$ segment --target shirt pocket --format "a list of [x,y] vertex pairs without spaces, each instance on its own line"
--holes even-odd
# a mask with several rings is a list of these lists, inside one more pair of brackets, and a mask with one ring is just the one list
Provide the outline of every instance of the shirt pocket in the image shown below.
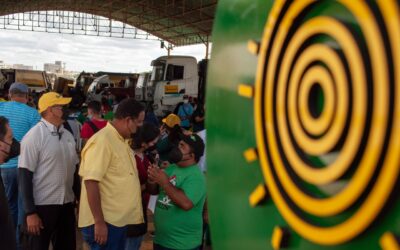
[[[131,153],[122,149],[117,152],[114,155],[112,163],[109,168],[110,174],[120,176],[123,178],[128,177],[126,176],[131,176],[135,175],[135,171],[132,160],[133,154],[133,152],[131,156],[127,154]],[[134,162],[134,157],[133,160]]]

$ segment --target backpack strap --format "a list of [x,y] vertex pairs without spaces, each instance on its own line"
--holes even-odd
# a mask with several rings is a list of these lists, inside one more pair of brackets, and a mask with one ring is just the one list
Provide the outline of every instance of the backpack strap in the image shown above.
[[88,122],[87,120],[87,123],[91,128],[94,133],[96,133],[100,130],[99,129],[90,119]]

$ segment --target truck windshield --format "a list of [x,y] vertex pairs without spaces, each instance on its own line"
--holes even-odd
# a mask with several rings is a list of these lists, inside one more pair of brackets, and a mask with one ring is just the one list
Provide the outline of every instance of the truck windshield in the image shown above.
[[151,79],[153,81],[159,81],[163,80],[164,73],[165,69],[165,63],[161,62],[157,62],[156,64],[153,64],[153,67]]

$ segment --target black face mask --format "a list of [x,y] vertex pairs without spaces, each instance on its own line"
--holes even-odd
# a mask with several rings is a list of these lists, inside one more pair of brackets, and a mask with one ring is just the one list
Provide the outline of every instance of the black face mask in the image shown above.
[[177,163],[181,161],[183,157],[183,155],[179,148],[177,147],[175,147],[169,152],[168,157],[168,161],[173,164]]
[[8,157],[3,161],[6,162],[11,159],[18,156],[20,153],[20,144],[14,137],[13,140],[11,144],[9,144],[3,141],[5,143],[9,145],[10,145],[10,152],[8,153]]
[[67,121],[69,116],[69,110],[65,107],[62,108],[62,114],[63,112],[61,119],[65,121]]

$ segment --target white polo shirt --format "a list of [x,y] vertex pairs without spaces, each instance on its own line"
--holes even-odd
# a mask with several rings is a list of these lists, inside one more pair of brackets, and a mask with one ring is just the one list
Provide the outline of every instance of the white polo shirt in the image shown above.
[[71,133],[61,126],[58,135],[56,127],[42,118],[40,122],[31,129],[24,137],[21,142],[21,152],[18,164],[18,168],[26,168],[33,173],[33,195],[35,205],[60,205],[74,201],[74,194],[72,189],[75,169],[79,161],[76,151],[74,138]]

